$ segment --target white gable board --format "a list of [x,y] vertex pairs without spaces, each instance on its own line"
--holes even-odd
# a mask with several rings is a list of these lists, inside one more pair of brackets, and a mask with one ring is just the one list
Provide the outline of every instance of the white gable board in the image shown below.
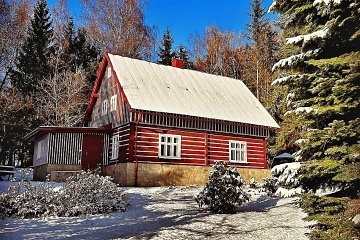
[[132,109],[144,110],[156,112],[169,113],[208,118],[213,119],[244,123],[275,128],[280,127],[242,81],[226,77],[209,74],[197,71],[177,68],[119,56],[117,55],[108,54],[111,63]]

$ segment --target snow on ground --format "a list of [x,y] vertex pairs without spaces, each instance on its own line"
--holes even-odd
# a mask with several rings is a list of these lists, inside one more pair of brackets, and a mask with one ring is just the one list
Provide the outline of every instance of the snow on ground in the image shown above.
[[[274,239],[279,240],[284,239],[308,239],[305,234],[310,231],[308,227],[311,223],[301,220],[307,215],[294,205],[296,198],[270,198],[258,190],[252,189],[247,190],[251,195],[251,201],[239,208],[237,214],[212,214],[198,207],[192,197],[200,191],[201,187],[189,186],[182,187],[123,188],[130,196],[130,208],[125,212],[78,217],[62,217],[43,219],[20,219],[10,218],[0,221],[0,239],[127,239],[258,239]],[[7,182],[0,182],[0,191],[4,189]]]

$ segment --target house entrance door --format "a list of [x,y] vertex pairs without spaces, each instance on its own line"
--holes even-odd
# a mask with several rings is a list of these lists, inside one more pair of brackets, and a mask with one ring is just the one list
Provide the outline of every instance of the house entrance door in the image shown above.
[[101,135],[96,135],[84,134],[83,138],[82,155],[82,162],[81,160],[83,170],[91,169],[92,170],[96,168],[102,161],[103,153],[103,136]]

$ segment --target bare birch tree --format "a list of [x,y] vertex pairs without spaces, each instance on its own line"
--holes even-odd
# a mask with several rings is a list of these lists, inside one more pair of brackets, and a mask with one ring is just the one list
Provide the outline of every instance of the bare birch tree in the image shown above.
[[13,67],[21,45],[26,37],[27,32],[26,30],[30,22],[30,17],[31,1],[13,1],[9,2],[2,0],[0,0],[0,92],[5,86],[9,86],[9,74],[12,67]]
[[236,78],[240,78],[242,69],[241,64],[242,60],[241,47],[241,37],[233,32],[231,31],[227,31],[223,32],[215,26],[210,26],[212,27],[207,28],[204,36],[202,37],[198,35],[192,38],[193,51],[194,55],[194,68],[197,70],[210,73],[231,77]]
[[96,1],[90,0],[81,0],[86,10],[85,19],[88,21],[86,27],[89,34],[97,43],[100,49],[124,56],[139,59],[149,57],[154,48],[155,40],[155,33],[154,29],[145,25],[144,20],[143,8],[145,4],[143,0],[100,0]]
[[58,126],[64,126],[66,127],[79,125],[83,117],[83,107],[87,101],[84,91],[86,79],[85,74],[80,68],[75,73],[67,70],[68,71],[55,72],[53,76],[40,82],[39,87],[41,94],[37,99],[37,113],[40,119],[45,125]]

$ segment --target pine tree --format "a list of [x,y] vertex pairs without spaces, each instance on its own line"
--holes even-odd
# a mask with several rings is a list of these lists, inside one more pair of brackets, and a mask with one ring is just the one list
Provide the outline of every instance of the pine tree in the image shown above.
[[167,28],[164,32],[162,42],[161,40],[161,45],[159,48],[158,56],[161,59],[157,62],[164,65],[171,65],[172,60],[175,56],[175,52],[172,49],[173,39],[169,28]]
[[11,76],[11,84],[20,91],[25,94],[36,92],[37,82],[49,76],[51,71],[49,64],[49,60],[51,56],[52,46],[51,46],[53,34],[53,30],[51,26],[52,23],[50,17],[49,11],[45,0],[39,0],[35,6],[33,19],[31,21],[31,25],[28,31],[28,36],[23,45],[17,61],[15,69],[13,69]]
[[248,13],[251,19],[250,23],[246,24],[246,28],[248,32],[248,37],[251,41],[251,45],[245,49],[246,60],[245,65],[245,70],[242,77],[247,85],[262,103],[268,106],[271,98],[272,98],[272,89],[270,84],[272,80],[272,76],[271,69],[276,60],[275,53],[278,47],[277,34],[273,26],[269,20],[265,18],[266,12],[262,5],[262,0],[254,0],[251,4],[251,12]]
[[98,61],[100,56],[100,52],[95,46],[90,43],[87,37],[87,33],[85,29],[84,28],[80,28],[77,32],[74,41],[74,45],[73,45],[75,56],[75,66],[79,68],[80,67],[84,69],[88,72],[88,71],[92,70],[97,71],[94,69],[92,69],[92,65],[97,64]]
[[[273,69],[279,69],[280,78],[272,83],[278,86],[280,91],[287,91],[286,104],[288,108],[283,117],[285,122],[290,122],[290,118],[295,118],[299,123],[297,132],[299,136],[296,142],[300,149],[297,154],[302,161],[308,161],[306,166],[301,173],[303,186],[309,189],[316,189],[327,184],[335,185],[358,186],[360,177],[360,59],[360,24],[359,1],[347,0],[336,0],[296,1],[287,0],[283,1],[275,1],[271,8],[281,14],[287,16],[287,21],[282,26],[286,44],[285,48],[293,46],[292,50],[286,50],[291,55],[281,60],[274,65]],[[285,128],[281,131],[289,131]]]
[[254,0],[251,4],[251,10],[252,11],[247,14],[251,17],[251,21],[250,23],[245,25],[246,28],[249,33],[249,39],[256,43],[257,43],[262,32],[266,27],[268,23],[268,21],[264,19],[266,12],[264,8],[262,6],[262,0]]

